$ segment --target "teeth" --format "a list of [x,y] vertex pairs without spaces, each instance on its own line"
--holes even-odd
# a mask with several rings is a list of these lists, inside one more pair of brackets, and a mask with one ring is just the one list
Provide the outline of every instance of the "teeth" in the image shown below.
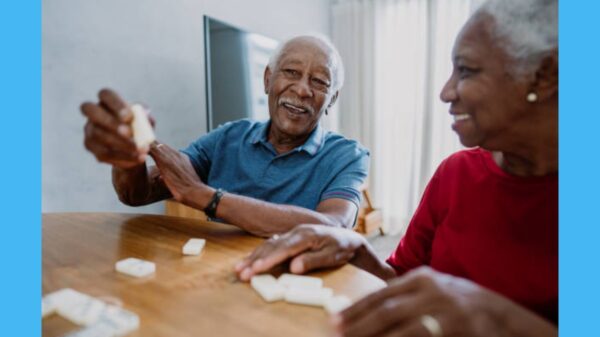
[[461,114],[459,115],[454,115],[454,119],[455,121],[459,121],[466,120],[470,118],[470,115],[466,114]]
[[297,107],[287,103],[283,103],[284,106],[288,108],[293,110],[294,111],[299,113],[301,112],[305,112],[305,109]]

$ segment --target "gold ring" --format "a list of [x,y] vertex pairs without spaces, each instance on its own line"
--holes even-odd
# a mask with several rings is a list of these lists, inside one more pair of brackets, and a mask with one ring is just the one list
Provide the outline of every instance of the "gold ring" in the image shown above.
[[433,317],[430,315],[423,315],[420,319],[421,324],[426,328],[432,337],[443,337],[443,332],[441,326],[438,321],[438,320]]

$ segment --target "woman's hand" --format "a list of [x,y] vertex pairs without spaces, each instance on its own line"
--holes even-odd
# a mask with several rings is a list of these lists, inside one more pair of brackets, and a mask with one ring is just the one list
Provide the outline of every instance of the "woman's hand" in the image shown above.
[[470,281],[435,271],[428,267],[421,267],[389,282],[388,287],[370,295],[333,317],[338,336],[350,336],[354,337],[373,336],[447,337],[545,336],[557,336],[556,328],[552,324],[505,298],[481,287]]
[[235,270],[240,280],[247,281],[253,276],[267,271],[291,258],[290,269],[292,273],[301,274],[314,269],[339,266],[348,262],[354,257],[356,251],[367,242],[361,235],[351,230],[320,225],[301,225],[280,236],[275,236],[265,242],[247,257],[235,266]]

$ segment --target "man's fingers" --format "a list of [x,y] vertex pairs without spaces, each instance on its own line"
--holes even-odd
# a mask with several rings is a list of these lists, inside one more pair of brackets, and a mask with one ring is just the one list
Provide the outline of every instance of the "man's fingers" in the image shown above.
[[88,137],[91,141],[99,142],[111,149],[112,149],[126,153],[131,153],[131,157],[138,157],[143,153],[138,153],[136,145],[132,139],[125,139],[105,130],[101,128],[96,127],[92,124],[88,122],[85,127],[85,132]]
[[266,242],[256,250],[246,259],[244,264],[240,267],[241,271],[239,274],[240,279],[244,281],[248,280],[255,275],[267,271],[304,251],[311,248],[309,240],[302,239],[303,233],[287,233],[293,235],[286,235],[276,240]]
[[92,152],[98,161],[106,163],[117,166],[123,168],[127,168],[139,165],[145,161],[145,156],[143,155],[137,157],[133,156],[129,153],[124,153],[112,150],[100,143],[94,142],[86,142],[85,147],[91,152]]
[[117,118],[98,105],[91,103],[87,102],[81,105],[81,112],[88,118],[90,122],[98,126],[114,133],[125,139],[128,139],[132,137],[132,132],[131,128],[127,125],[119,122]]
[[340,251],[336,250],[336,247],[329,246],[321,250],[313,251],[309,251],[297,256],[291,261],[290,268],[291,272],[294,273],[301,274],[314,269],[339,266],[347,262],[353,255],[353,253],[348,251]]
[[119,114],[127,107],[126,103],[117,93],[110,89],[105,88],[105,89],[100,90],[98,96],[101,103],[108,108],[109,112],[115,117],[120,118]]
[[252,269],[255,275],[256,274],[269,270],[275,266],[307,250],[311,249],[311,242],[305,239],[304,233],[300,232],[280,238],[272,245],[272,249],[265,251],[263,255],[256,259],[252,265]]

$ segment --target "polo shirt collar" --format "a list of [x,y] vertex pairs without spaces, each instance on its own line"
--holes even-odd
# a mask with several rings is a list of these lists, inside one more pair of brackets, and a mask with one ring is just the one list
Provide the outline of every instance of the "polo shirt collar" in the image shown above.
[[[314,156],[322,146],[324,137],[324,131],[320,123],[318,123],[315,129],[311,133],[311,134],[304,144],[296,148],[297,151],[304,151],[310,155]],[[251,143],[254,144],[262,143],[263,144],[268,144],[268,132],[271,121],[261,123],[260,127],[256,129],[252,138],[251,139]]]

